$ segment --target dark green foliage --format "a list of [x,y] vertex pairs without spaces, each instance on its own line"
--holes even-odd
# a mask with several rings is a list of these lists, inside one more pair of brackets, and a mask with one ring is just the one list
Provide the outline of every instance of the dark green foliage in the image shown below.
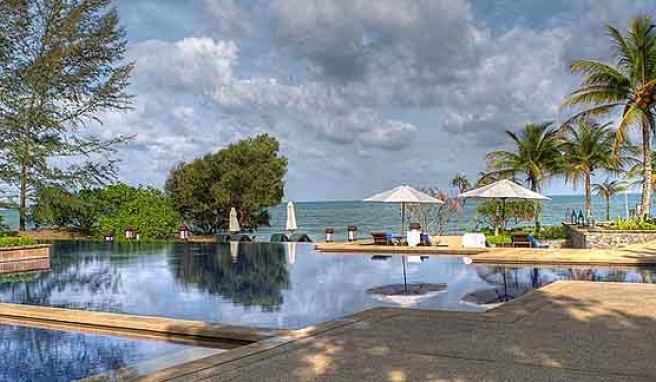
[[102,113],[113,110],[123,110],[129,108],[132,97],[126,93],[132,66],[124,61],[126,42],[125,32],[120,25],[117,10],[110,7],[110,0],[6,0],[0,2],[0,110],[0,181],[18,191],[19,228],[25,230],[28,199],[32,198],[39,187],[58,185],[68,189],[100,183],[113,179],[115,174],[115,163],[109,156],[116,144],[125,141],[123,137],[100,139],[89,131],[90,122],[98,121]]
[[113,231],[117,240],[122,240],[124,231],[128,226],[139,233],[142,239],[165,239],[170,237],[176,232],[180,218],[161,191],[151,188],[140,187],[136,188],[121,183],[100,189],[83,190],[77,193],[67,193],[59,189],[42,189],[33,211],[33,215],[36,223],[63,228],[69,228],[91,233],[100,236],[106,231]]
[[279,142],[274,138],[265,134],[243,140],[231,145],[224,149],[187,163],[183,163],[172,170],[166,183],[166,190],[175,208],[192,229],[206,233],[214,233],[227,227],[230,208],[234,207],[238,213],[238,218],[242,227],[254,227],[268,223],[268,215],[265,209],[280,203],[283,196],[284,184],[283,179],[287,170],[287,160],[279,155]]

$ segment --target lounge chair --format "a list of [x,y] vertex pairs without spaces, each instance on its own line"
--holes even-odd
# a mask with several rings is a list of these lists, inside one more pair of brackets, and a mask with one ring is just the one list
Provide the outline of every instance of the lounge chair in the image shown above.
[[372,235],[374,241],[373,245],[382,245],[386,246],[388,245],[392,245],[391,235],[392,237],[392,235],[385,232],[375,232],[370,234]]
[[544,249],[549,248],[549,244],[544,243],[540,243],[532,234],[527,235],[527,239],[530,243],[532,248],[539,248]]
[[302,242],[311,243],[312,241],[310,237],[307,234],[303,233],[296,233],[289,237],[289,241],[292,242]]
[[286,234],[273,234],[270,239],[270,242],[289,242],[289,239]]
[[529,234],[525,232],[518,232],[516,233],[512,233],[511,236],[511,243],[512,247],[531,247],[531,243],[530,243],[528,238]]

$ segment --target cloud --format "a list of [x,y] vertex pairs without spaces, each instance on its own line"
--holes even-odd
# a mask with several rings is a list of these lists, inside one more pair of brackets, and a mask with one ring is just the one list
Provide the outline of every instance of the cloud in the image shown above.
[[[311,82],[298,85],[280,83],[277,79],[264,77],[241,77],[236,74],[239,67],[239,49],[235,41],[216,41],[211,38],[190,37],[171,43],[160,41],[147,41],[131,46],[129,57],[137,62],[133,80],[133,91],[137,94],[136,109],[126,114],[114,114],[107,116],[105,134],[136,134],[133,142],[122,150],[122,156],[131,159],[122,163],[123,173],[129,180],[162,185],[167,171],[180,161],[199,156],[242,138],[266,131],[282,138],[284,146],[322,146],[329,144],[339,151],[341,146],[356,147],[360,150],[399,150],[409,146],[412,134],[417,128],[409,123],[383,117],[374,110],[364,107],[355,108],[339,94],[320,84]],[[152,168],[156,170],[143,173],[137,168]],[[292,155],[303,150],[287,150]]]
[[[280,138],[291,163],[287,191],[294,198],[352,198],[402,182],[429,185],[445,185],[453,172],[465,171],[472,177],[485,167],[484,153],[509,146],[502,130],[516,129],[528,121],[563,120],[568,112],[558,106],[579,80],[567,68],[573,58],[610,58],[603,27],[607,21],[624,28],[630,16],[653,7],[648,1],[617,2],[612,0],[569,2],[430,0],[281,0],[269,1],[207,0],[191,3],[120,0],[121,13],[128,16],[130,36],[136,35],[128,54],[137,61],[133,89],[137,96],[136,111],[109,116],[105,126],[107,132],[138,132],[135,141],[124,149],[124,177],[129,181],[161,185],[167,172],[176,162],[198,156],[258,132],[269,132]],[[161,10],[147,20],[137,10],[153,9],[154,4],[161,4]]]

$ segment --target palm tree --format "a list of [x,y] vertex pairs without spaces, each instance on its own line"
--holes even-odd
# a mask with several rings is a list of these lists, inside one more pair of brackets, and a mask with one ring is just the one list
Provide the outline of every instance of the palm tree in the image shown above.
[[591,178],[597,170],[619,171],[626,160],[620,155],[616,155],[613,148],[615,132],[610,128],[610,124],[600,124],[594,123],[582,117],[574,125],[566,125],[563,129],[564,135],[561,150],[566,159],[564,166],[565,182],[571,181],[575,187],[580,180],[584,182],[585,194],[585,216],[590,216],[591,210]]
[[607,32],[611,39],[616,59],[615,63],[608,63],[592,60],[576,60],[570,65],[571,72],[584,74],[580,88],[573,92],[563,103],[568,106],[581,105],[591,106],[571,118],[575,119],[582,115],[599,115],[621,109],[621,117],[615,137],[615,148],[618,149],[626,137],[628,128],[634,125],[641,129],[643,165],[642,172],[643,183],[641,204],[643,213],[648,215],[650,211],[650,199],[652,171],[650,136],[656,125],[654,121],[654,106],[656,102],[656,31],[649,16],[642,16],[632,19],[627,34],[623,35],[615,28],[608,24]]
[[[559,131],[552,127],[552,121],[543,123],[527,123],[519,133],[506,130],[506,134],[510,137],[515,146],[514,151],[494,151],[487,154],[486,158],[488,162],[488,171],[480,180],[491,179],[510,178],[515,180],[518,176],[524,178],[524,182],[534,191],[539,191],[542,184],[554,175],[562,172],[563,162],[560,147],[562,143]],[[537,227],[538,219],[537,213],[535,219]]]
[[458,189],[459,193],[462,193],[467,191],[471,189],[471,184],[468,179],[465,173],[456,173],[452,179],[451,184],[454,188]]
[[610,220],[610,198],[614,195],[624,190],[626,186],[624,183],[619,180],[611,180],[607,178],[602,182],[593,184],[592,186],[597,195],[601,196],[604,200],[605,204],[605,217],[606,221]]
[[552,122],[545,123],[527,123],[519,133],[506,130],[506,134],[510,137],[515,147],[514,151],[494,151],[487,154],[486,158],[488,162],[488,171],[483,178],[497,179],[506,178],[516,179],[521,176],[530,189],[537,192],[545,181],[562,170],[562,156],[559,150],[562,143],[559,132],[552,127]]

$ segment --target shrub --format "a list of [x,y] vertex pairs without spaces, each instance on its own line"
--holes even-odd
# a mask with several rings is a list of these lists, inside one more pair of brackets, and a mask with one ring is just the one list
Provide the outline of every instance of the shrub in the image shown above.
[[611,229],[622,230],[644,230],[651,231],[656,230],[656,218],[638,218],[634,219],[617,219],[613,225],[611,225]]
[[495,236],[493,235],[487,236],[486,234],[486,240],[488,244],[495,245],[510,243],[511,243],[511,238],[510,236],[505,234]]
[[0,248],[13,247],[31,245],[37,244],[37,241],[29,237],[0,237]]

